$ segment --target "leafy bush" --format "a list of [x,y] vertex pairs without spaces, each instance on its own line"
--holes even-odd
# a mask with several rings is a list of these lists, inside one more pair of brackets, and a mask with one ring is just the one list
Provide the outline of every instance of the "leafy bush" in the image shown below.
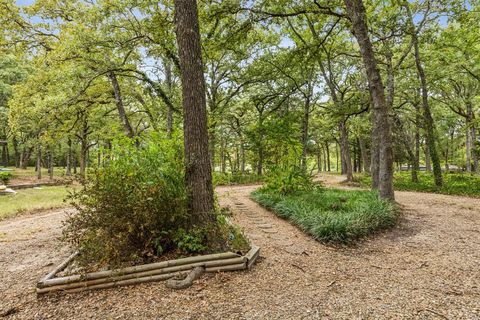
[[64,233],[64,239],[81,250],[84,263],[117,264],[127,261],[146,261],[156,254],[161,254],[179,247],[175,240],[181,239],[182,230],[188,230],[187,215],[187,196],[185,188],[181,145],[173,140],[154,140],[144,147],[138,149],[131,143],[125,141],[114,146],[104,167],[97,167],[92,170],[81,191],[73,193],[70,198],[78,213],[69,216]]
[[97,167],[92,169],[81,190],[72,194],[69,199],[78,211],[68,217],[63,235],[63,239],[81,251],[80,262],[85,266],[111,266],[149,262],[164,254],[184,255],[222,251],[233,248],[232,236],[243,238],[234,227],[225,224],[221,214],[217,214],[217,225],[201,226],[192,226],[188,218],[187,209],[187,192],[184,180],[184,175],[182,147],[179,139],[165,140],[154,138],[147,145],[137,148],[129,140],[114,144],[113,150],[107,156],[108,160],[103,167]]
[[213,172],[213,179],[214,185],[219,186],[230,185],[249,184],[258,183],[263,181],[264,177],[254,174],[229,173]]
[[375,192],[367,191],[338,190],[334,189],[320,189],[308,191],[302,191],[287,195],[269,192],[260,189],[253,192],[250,196],[261,205],[271,210],[281,217],[290,221],[319,241],[337,243],[349,243],[383,229],[390,228],[396,224],[398,214],[393,205],[388,202],[380,200]]
[[283,195],[287,195],[295,193],[301,191],[311,191],[320,185],[318,184],[314,184],[311,176],[299,168],[297,167],[292,167],[289,169],[275,169],[267,176],[265,180],[265,184],[262,188],[263,191],[269,193],[277,193]]
[[[419,183],[415,183],[411,181],[411,173],[407,171],[402,172],[396,172],[394,175],[394,188],[397,190],[410,191],[429,192],[454,195],[464,195],[477,197],[480,196],[480,176],[466,173],[444,173],[443,178],[444,182],[442,187],[439,188],[435,186],[432,173],[426,172],[418,172]],[[371,177],[364,174],[362,175],[355,176],[355,181],[366,187],[371,186]]]
[[7,185],[12,178],[13,178],[13,174],[10,172],[0,172],[0,181],[5,185]]

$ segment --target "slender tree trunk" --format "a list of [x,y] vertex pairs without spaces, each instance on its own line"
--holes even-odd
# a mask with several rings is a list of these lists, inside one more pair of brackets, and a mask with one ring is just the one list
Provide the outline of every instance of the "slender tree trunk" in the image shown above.
[[467,109],[467,116],[466,120],[467,132],[466,136],[467,138],[467,170],[470,172],[478,172],[478,158],[476,150],[476,141],[477,139],[476,134],[475,119],[475,115],[473,111],[473,107],[471,101],[468,101],[466,109]]
[[135,134],[133,129],[129,121],[123,102],[121,91],[116,74],[112,72],[108,73],[108,77],[112,85],[114,93],[115,101],[119,116],[125,132],[128,138],[134,138]]
[[329,145],[329,143],[327,142],[325,142],[326,156],[327,168],[328,172],[331,172],[330,154]]
[[410,4],[405,0],[404,2],[404,6],[407,12],[408,22],[413,44],[414,50],[415,63],[417,70],[418,76],[420,80],[423,111],[426,135],[426,139],[431,160],[433,166],[433,170],[435,185],[439,187],[442,186],[443,182],[441,168],[440,159],[438,155],[435,134],[434,120],[433,119],[428,101],[428,90],[426,76],[422,64],[419,47],[418,38],[416,33],[412,15],[410,8]]
[[415,127],[415,157],[412,170],[412,182],[417,183],[419,182],[418,177],[418,172],[420,168],[420,125],[421,121],[420,108],[418,103],[415,103],[415,112],[416,116]]
[[310,104],[310,95],[309,93],[305,100],[302,127],[302,146],[301,167],[302,171],[306,172],[307,168],[307,158],[308,138],[309,126]]
[[377,62],[375,58],[372,44],[369,36],[365,8],[362,0],[344,0],[349,18],[352,24],[353,33],[357,40],[364,63],[369,84],[369,87],[373,103],[374,122],[373,124],[374,130],[378,135],[380,163],[379,164],[379,182],[378,186],[379,192],[379,196],[383,199],[394,200],[393,181],[393,151],[392,147],[390,123],[388,115],[388,109],[380,73],[377,67]]
[[340,147],[342,163],[342,174],[346,174],[347,176],[347,181],[351,182],[353,179],[352,165],[348,138],[348,134],[344,120],[339,123],[340,139]]
[[17,140],[15,136],[13,136],[12,143],[13,143],[14,153],[15,168],[19,168],[20,166],[20,154],[18,148],[18,144]]
[[37,178],[39,181],[42,177],[42,172],[41,163],[42,153],[40,144],[38,142],[37,149],[37,159],[36,164],[37,174]]
[[53,180],[54,172],[54,161],[53,154],[52,150],[49,150],[48,153],[48,165],[49,179],[52,180]]
[[[172,69],[171,63],[165,59],[164,63],[165,73],[165,80],[167,88],[167,93],[169,98],[173,97],[172,96],[173,90]],[[174,111],[170,105],[168,105],[167,108],[167,113],[166,126],[167,136],[169,139],[172,137],[173,127],[173,111]]]
[[196,0],[174,0],[176,36],[180,59],[184,118],[184,136],[186,176],[186,183],[188,191],[189,209],[193,224],[203,225],[215,222],[214,205],[211,165],[209,154],[205,89],[205,82],[203,71],[199,26]]
[[2,162],[4,167],[7,167],[8,165],[8,153],[7,142],[5,142],[2,146]]
[[68,138],[67,143],[68,148],[67,152],[66,163],[66,176],[71,176],[71,172],[72,156],[72,143],[71,138]]
[[359,146],[362,160],[363,167],[363,171],[370,173],[370,161],[368,158],[367,147],[366,149],[365,140],[362,138],[360,137],[358,138],[359,142]]

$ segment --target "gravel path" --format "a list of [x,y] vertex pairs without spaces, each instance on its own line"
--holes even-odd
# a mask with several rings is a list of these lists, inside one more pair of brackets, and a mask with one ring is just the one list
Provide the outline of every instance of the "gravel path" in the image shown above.
[[[37,280],[68,255],[68,249],[57,246],[61,223],[65,211],[59,210],[40,215],[14,218],[0,223],[0,313],[15,307],[8,319],[480,319],[480,199],[408,192],[396,192],[397,200],[404,209],[405,215],[399,227],[349,248],[334,248],[318,243],[285,221],[261,208],[247,197],[255,186],[218,187],[221,203],[234,209],[236,222],[242,226],[255,244],[261,246],[262,253],[257,265],[251,271],[208,275],[203,277],[190,288],[182,291],[172,291],[157,283],[69,295],[54,295],[37,299],[34,293],[34,286]],[[342,176],[322,176],[328,185],[334,185],[341,181]]]

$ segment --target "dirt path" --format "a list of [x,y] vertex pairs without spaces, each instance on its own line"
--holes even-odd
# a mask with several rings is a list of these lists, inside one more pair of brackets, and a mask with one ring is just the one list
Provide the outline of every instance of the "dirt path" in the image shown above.
[[[248,195],[255,187],[251,186],[219,187],[220,202],[234,209],[236,222],[244,227],[251,239],[262,248],[262,257],[252,271],[206,276],[189,289],[178,292],[167,290],[162,283],[158,283],[71,295],[36,298],[33,290],[35,282],[51,268],[50,263],[57,263],[68,254],[67,249],[56,247],[63,211],[32,217],[20,217],[0,223],[0,312],[16,305],[19,309],[7,319],[431,319],[480,319],[480,199],[408,192],[396,192],[397,200],[405,209],[404,219],[398,228],[365,241],[354,248],[334,248],[322,245],[249,200]],[[342,180],[340,176],[323,176],[331,186]]]

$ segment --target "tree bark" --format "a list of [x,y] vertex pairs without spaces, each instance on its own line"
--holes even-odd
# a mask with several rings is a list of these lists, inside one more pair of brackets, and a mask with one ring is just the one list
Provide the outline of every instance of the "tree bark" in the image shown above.
[[72,156],[72,143],[71,138],[68,138],[67,143],[68,148],[66,160],[66,176],[71,176],[71,172]]
[[341,156],[342,174],[346,174],[347,178],[347,181],[351,182],[353,179],[352,165],[350,151],[348,138],[348,134],[345,123],[344,121],[340,121],[339,125],[340,139],[340,150]]
[[36,164],[37,174],[37,178],[39,181],[42,177],[42,174],[41,169],[42,171],[41,165],[41,161],[42,153],[40,143],[38,143],[37,148],[37,159]]
[[379,144],[379,179],[378,183],[379,195],[382,199],[394,200],[393,179],[393,154],[391,132],[387,106],[382,82],[380,73],[377,67],[377,62],[374,55],[373,46],[369,37],[365,8],[362,0],[344,0],[349,18],[352,24],[352,31],[358,42],[365,67],[369,84],[369,88],[373,104],[374,123],[373,124],[374,130],[377,134]]
[[[167,93],[170,99],[172,96],[173,87],[172,74],[172,67],[170,62],[165,60],[164,62],[165,74],[165,80],[167,88]],[[169,139],[172,137],[173,127],[173,108],[169,105],[167,105],[167,111],[166,128],[167,136]]]
[[420,80],[422,101],[424,119],[427,143],[430,156],[433,167],[433,170],[435,185],[439,187],[442,186],[443,182],[440,159],[438,155],[435,136],[434,121],[431,112],[428,100],[428,90],[426,76],[422,64],[419,47],[418,38],[416,33],[412,15],[410,8],[410,4],[406,0],[403,2],[407,13],[408,22],[414,49],[415,64],[417,69],[417,73]]
[[204,225],[215,221],[211,165],[209,151],[205,89],[205,82],[203,71],[199,26],[196,0],[174,0],[175,14],[175,28],[181,68],[183,108],[184,114],[184,134],[186,185],[188,190],[189,210],[193,224]]
[[116,106],[119,114],[120,119],[127,137],[134,138],[135,134],[133,129],[130,123],[124,107],[123,100],[120,87],[115,73],[113,72],[108,73],[108,77],[111,83],[113,88]]
[[302,124],[302,148],[301,163],[301,167],[302,171],[306,172],[307,168],[307,158],[308,138],[309,126],[310,104],[310,92],[306,97],[305,103],[304,106],[304,110]]

